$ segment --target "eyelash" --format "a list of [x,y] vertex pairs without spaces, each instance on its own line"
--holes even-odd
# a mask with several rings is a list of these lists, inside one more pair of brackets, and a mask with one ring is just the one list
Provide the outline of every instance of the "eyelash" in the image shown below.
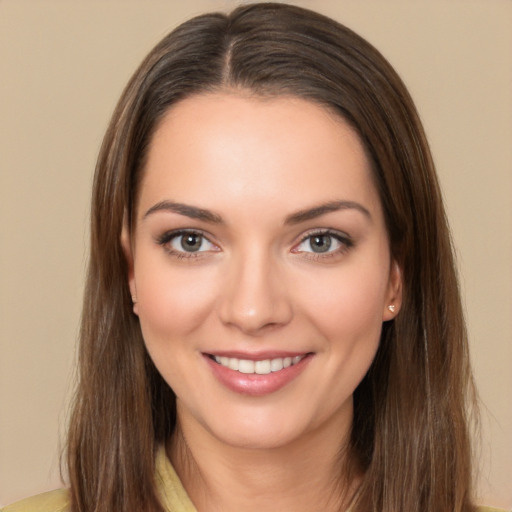
[[[322,259],[331,258],[345,253],[354,246],[354,242],[348,235],[328,229],[318,230],[309,232],[303,236],[299,243],[295,245],[291,252],[296,254],[301,253],[308,259],[316,261]],[[184,251],[180,251],[173,249],[170,243],[181,236],[190,235],[196,235],[202,237],[202,239],[213,245],[205,233],[200,230],[187,229],[165,232],[155,240],[159,245],[163,246],[170,255],[179,259],[196,259],[202,257],[206,251],[196,251],[190,252]],[[330,237],[340,243],[340,247],[332,251],[321,252],[307,251],[298,251],[297,248],[307,241],[317,237],[323,237],[325,236]]]

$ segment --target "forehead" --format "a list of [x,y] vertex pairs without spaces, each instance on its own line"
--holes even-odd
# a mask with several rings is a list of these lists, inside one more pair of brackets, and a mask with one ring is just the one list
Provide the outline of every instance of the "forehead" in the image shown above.
[[[378,200],[372,181],[370,165],[358,135],[341,117],[314,102],[294,97],[261,98],[225,93],[195,95],[174,105],[165,116],[156,130],[150,145],[139,196],[141,211],[162,200],[189,202],[208,208],[225,205],[230,201],[247,205],[258,203],[279,210],[291,209],[312,203],[340,199],[364,201],[370,206]],[[222,199],[222,205],[216,205],[216,199]]]

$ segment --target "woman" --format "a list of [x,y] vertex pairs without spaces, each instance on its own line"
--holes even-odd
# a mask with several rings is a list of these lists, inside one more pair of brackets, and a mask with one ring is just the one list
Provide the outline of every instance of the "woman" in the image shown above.
[[374,48],[349,30],[316,13],[277,3],[241,7],[229,15],[203,15],[179,26],[150,53],[124,91],[107,132],[99,158],[93,193],[90,264],[82,320],[79,384],[70,425],[68,451],[70,489],[19,504],[5,510],[129,511],[232,510],[473,511],[467,410],[475,405],[465,332],[447,224],[428,146],[412,101],[398,76]]

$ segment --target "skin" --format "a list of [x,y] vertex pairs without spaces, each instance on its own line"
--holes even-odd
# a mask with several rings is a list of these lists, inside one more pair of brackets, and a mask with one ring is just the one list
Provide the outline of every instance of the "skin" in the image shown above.
[[[130,269],[129,284],[148,351],[159,371],[177,395],[178,429],[169,450],[176,469],[198,510],[320,510],[339,508],[343,492],[349,497],[354,487],[339,489],[339,459],[348,438],[353,414],[352,393],[366,373],[377,350],[382,324],[398,314],[401,298],[401,273],[391,258],[380,200],[372,180],[370,166],[357,135],[342,119],[310,101],[289,97],[264,99],[227,92],[193,96],[173,106],[159,126],[151,143],[139,195],[135,227],[131,237],[125,228],[122,238]],[[280,351],[309,354],[297,376],[277,391],[256,396],[231,390],[215,377],[208,354],[228,351],[251,355]],[[173,231],[187,229],[203,235],[199,251],[187,252]],[[211,211],[214,219],[190,218],[191,211],[168,207],[171,202]],[[343,200],[345,207],[300,217],[296,213]],[[328,230],[341,239],[324,234],[321,241],[332,244],[326,252],[318,252],[310,236]]]

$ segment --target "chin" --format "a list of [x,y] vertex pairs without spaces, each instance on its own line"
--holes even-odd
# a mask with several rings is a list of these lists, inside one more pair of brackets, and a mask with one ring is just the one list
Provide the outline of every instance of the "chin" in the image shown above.
[[272,424],[268,429],[255,428],[241,432],[239,429],[224,429],[218,432],[211,431],[211,434],[224,444],[235,448],[249,450],[276,450],[287,446],[293,443],[300,435],[296,432],[285,432]]
[[292,412],[282,405],[278,408],[274,407],[268,408],[237,408],[231,411],[225,411],[222,416],[218,415],[203,423],[203,427],[216,439],[226,445],[236,448],[251,450],[274,450],[286,447],[291,447],[297,442],[301,443],[308,438],[310,434],[324,429],[337,414],[324,414],[316,410],[308,411],[305,407],[298,412],[296,406]]

